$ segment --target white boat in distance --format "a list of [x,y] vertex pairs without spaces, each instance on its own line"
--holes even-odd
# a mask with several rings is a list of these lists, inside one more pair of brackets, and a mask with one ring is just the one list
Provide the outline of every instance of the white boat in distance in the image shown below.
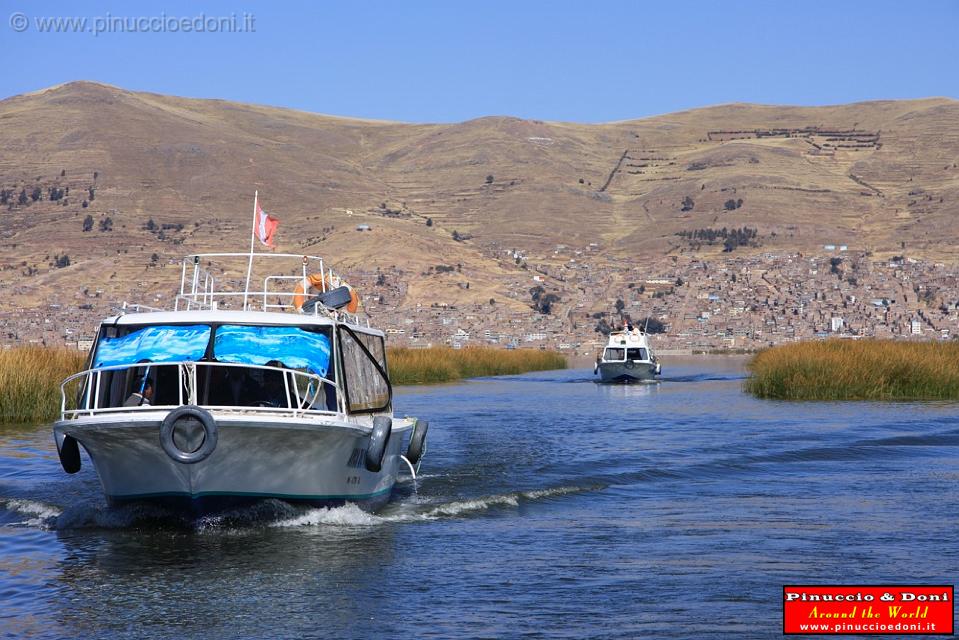
[[[264,498],[330,506],[352,502],[372,511],[388,502],[401,466],[417,467],[424,452],[427,423],[410,418],[395,419],[383,333],[356,316],[357,295],[316,257],[287,254],[255,254],[263,284],[261,292],[248,290],[254,254],[220,253],[191,255],[183,260],[180,289],[172,311],[138,308],[103,320],[83,371],[63,381],[61,417],[53,429],[62,467],[70,474],[80,470],[80,445],[85,449],[98,474],[108,502],[158,501],[201,513]],[[247,271],[247,286],[220,287],[227,272],[214,265],[238,260]]]
[[594,374],[599,373],[602,383],[625,383],[654,380],[661,372],[661,366],[648,343],[647,334],[637,328],[629,327],[621,331],[610,333],[608,342],[600,356],[597,357]]

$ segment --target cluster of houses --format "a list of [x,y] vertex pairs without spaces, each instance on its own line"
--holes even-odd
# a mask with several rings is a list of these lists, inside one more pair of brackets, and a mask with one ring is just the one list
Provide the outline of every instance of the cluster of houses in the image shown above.
[[[712,257],[666,256],[653,260],[605,260],[595,244],[575,250],[562,245],[540,258],[515,250],[499,252],[504,265],[523,265],[509,270],[502,284],[510,300],[411,302],[407,285],[414,274],[393,270],[350,272],[347,277],[362,292],[364,308],[387,333],[390,344],[409,347],[491,345],[509,348],[542,348],[589,355],[604,341],[604,333],[630,320],[641,327],[649,323],[658,332],[653,341],[659,349],[685,351],[752,350],[787,341],[830,337],[920,339],[949,339],[959,334],[959,270],[945,264],[898,256],[881,258],[840,245],[826,245],[814,255],[797,253],[720,254]],[[36,308],[0,307],[0,347],[29,343],[87,348],[98,321],[120,307],[119,296],[137,297],[137,286],[113,298],[101,291],[83,291]],[[156,292],[143,302],[161,307],[172,306],[172,295]],[[547,309],[529,296],[536,290],[557,298]],[[469,286],[469,268],[457,267],[456,276]]]

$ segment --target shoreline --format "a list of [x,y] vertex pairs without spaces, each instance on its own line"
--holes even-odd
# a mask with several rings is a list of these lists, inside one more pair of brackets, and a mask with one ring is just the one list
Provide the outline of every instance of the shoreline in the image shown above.
[[534,349],[507,349],[481,346],[456,349],[444,347],[417,348],[387,347],[387,360],[389,364],[391,383],[398,386],[420,385],[455,382],[471,378],[504,375],[515,375],[537,371],[569,369],[569,360],[557,352]]

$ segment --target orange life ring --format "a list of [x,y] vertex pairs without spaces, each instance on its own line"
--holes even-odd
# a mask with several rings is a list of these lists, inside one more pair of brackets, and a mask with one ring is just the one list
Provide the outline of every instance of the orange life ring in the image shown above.
[[[295,309],[299,311],[307,299],[307,294],[309,290],[321,291],[335,288],[334,283],[330,275],[325,276],[319,273],[315,273],[307,276],[308,287],[304,290],[304,283],[302,279],[298,280],[294,290],[293,302]],[[359,299],[355,290],[344,282],[340,282],[339,286],[346,286],[350,292],[350,301],[346,306],[346,311],[352,314],[357,312],[359,305]],[[324,280],[326,285],[324,288]]]

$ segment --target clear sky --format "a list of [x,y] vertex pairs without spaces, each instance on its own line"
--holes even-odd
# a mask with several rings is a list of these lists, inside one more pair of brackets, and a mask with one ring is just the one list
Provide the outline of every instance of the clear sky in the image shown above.
[[[726,102],[813,105],[888,98],[959,97],[959,0],[905,1],[667,1],[645,2],[484,1],[198,2],[43,2],[0,0],[0,60],[3,70],[0,98],[72,80],[95,80],[135,90],[276,105],[329,114],[419,122],[452,122],[488,115],[585,122],[621,120]],[[252,31],[172,33],[172,20],[234,16],[239,31],[252,22]],[[42,32],[41,20],[76,16],[88,20],[80,32]]]

